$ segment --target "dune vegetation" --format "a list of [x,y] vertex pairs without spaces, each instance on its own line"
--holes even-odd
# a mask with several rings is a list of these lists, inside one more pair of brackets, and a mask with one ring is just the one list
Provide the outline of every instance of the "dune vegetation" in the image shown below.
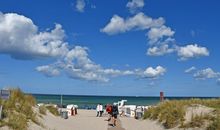
[[46,105],[41,105],[43,106],[39,106],[39,113],[43,115],[46,115],[47,109],[45,106]]
[[48,110],[50,112],[54,115],[57,116],[59,115],[57,108],[52,105],[44,106],[46,105],[44,105],[37,107],[36,103],[36,99],[31,95],[23,93],[19,88],[15,89],[11,89],[10,92],[10,96],[8,100],[6,100],[0,99],[0,105],[4,106],[3,107],[3,118],[4,119],[0,120],[0,128],[4,126],[6,126],[14,130],[27,130],[30,123],[34,123],[41,126],[41,127],[45,127],[44,126],[38,119],[44,117],[41,115],[46,115]]
[[34,112],[33,108],[36,104],[36,101],[34,97],[33,96],[24,94],[20,89],[12,89],[10,93],[10,96],[8,100],[0,100],[0,103],[3,107],[3,120],[1,120],[0,125],[1,126],[7,126],[12,129],[17,130],[27,130],[28,126],[28,122],[32,122],[38,125],[40,125],[40,121],[39,123],[37,116],[37,113]]
[[[177,127],[185,129],[186,128],[204,128],[204,127],[208,130],[220,130],[220,99],[191,99],[189,100],[179,100],[165,101],[160,103],[156,106],[149,108],[144,114],[144,119],[148,119],[157,120],[167,129]],[[207,114],[208,113],[203,113],[192,115],[190,121],[186,121],[186,116],[187,108],[191,107],[194,106],[205,106],[212,109],[211,113]]]
[[45,109],[49,110],[49,112],[56,116],[60,115],[59,114],[59,113],[56,107],[50,105],[45,107],[47,108]]

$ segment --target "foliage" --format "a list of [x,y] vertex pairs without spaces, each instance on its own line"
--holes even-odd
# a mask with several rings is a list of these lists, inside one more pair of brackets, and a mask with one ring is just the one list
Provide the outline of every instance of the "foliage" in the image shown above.
[[39,113],[45,115],[46,115],[46,111],[47,111],[46,107],[43,105],[39,107]]
[[[162,102],[160,103],[156,106],[149,108],[144,114],[144,119],[150,119],[157,120],[162,123],[165,128],[173,128],[178,126],[182,128],[187,128],[202,127],[205,121],[206,121],[211,124],[209,126],[207,129],[210,130],[220,130],[220,122],[219,124],[220,118],[220,99],[191,99],[189,100],[174,100]],[[186,123],[183,122],[185,122],[185,118],[186,108],[194,105],[201,105],[213,108],[219,113],[213,113],[213,115],[193,115],[190,122]],[[215,129],[213,128],[214,126],[215,128]]]
[[220,117],[216,117],[214,121],[210,124],[209,125],[207,128],[207,130],[220,130]]
[[60,115],[59,114],[59,113],[56,107],[52,106],[46,106],[46,107],[49,111],[51,113],[56,116]]
[[157,118],[159,121],[159,122],[163,123],[164,127],[167,128],[172,128],[176,126],[182,122],[184,121],[184,116],[185,114],[184,107],[176,101],[174,102],[167,102],[161,103],[156,107],[151,108],[145,112],[144,117],[145,119],[148,118],[156,120]]
[[10,96],[8,100],[1,100],[0,104],[3,105],[3,113],[4,119],[2,124],[6,125],[15,130],[27,130],[28,126],[28,122],[31,121],[37,124],[40,124],[37,118],[37,114],[34,112],[33,107],[35,106],[36,102],[36,101],[33,96],[24,94],[20,89],[11,89],[10,92]]
[[28,124],[27,125],[28,120],[25,116],[25,115],[15,112],[12,113],[8,115],[8,120],[7,125],[14,130],[27,130]]
[[180,127],[183,128],[197,128],[195,127],[201,128],[203,125],[204,127],[205,121],[211,121],[215,118],[213,116],[206,114],[205,115],[201,113],[200,115],[193,115],[192,114],[191,121],[186,123],[182,126]]

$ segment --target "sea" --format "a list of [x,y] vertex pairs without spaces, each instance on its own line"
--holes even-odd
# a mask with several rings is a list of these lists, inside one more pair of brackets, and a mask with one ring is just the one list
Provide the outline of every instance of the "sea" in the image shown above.
[[[38,104],[39,103],[44,103],[61,104],[61,97],[62,99],[62,104],[65,105],[72,104],[79,105],[77,106],[81,109],[95,109],[97,104],[104,104],[102,105],[108,104],[112,104],[121,100],[127,100],[126,104],[129,105],[138,105],[142,106],[155,105],[159,103],[160,101],[160,97],[155,97],[129,96],[95,96],[77,95],[61,95],[43,94],[31,94],[36,98]],[[206,99],[217,98],[215,97],[165,97],[165,100],[175,100],[188,99],[195,98]]]

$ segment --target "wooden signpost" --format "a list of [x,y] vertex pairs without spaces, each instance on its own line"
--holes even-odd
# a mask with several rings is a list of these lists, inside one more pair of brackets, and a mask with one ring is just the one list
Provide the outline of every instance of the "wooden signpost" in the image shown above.
[[[10,95],[10,90],[0,90],[0,99],[7,100],[9,99]],[[3,107],[4,106],[0,105],[0,121],[2,118],[2,113]]]
[[1,90],[0,93],[0,98],[6,100],[8,100],[10,96],[10,90]]

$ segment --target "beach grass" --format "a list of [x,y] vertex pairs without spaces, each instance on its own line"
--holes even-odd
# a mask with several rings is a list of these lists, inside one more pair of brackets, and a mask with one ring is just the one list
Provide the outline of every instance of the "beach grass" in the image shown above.
[[39,107],[39,113],[43,115],[46,115],[47,108],[43,105]]
[[220,130],[220,116],[219,116],[215,118],[216,119],[212,121],[212,124],[211,122],[207,128],[207,130]]
[[[157,120],[162,123],[164,127],[168,129],[171,128],[178,127],[183,128],[187,128],[204,127],[204,124],[207,123],[209,124],[207,128],[209,130],[220,130],[220,99],[191,99],[189,100],[174,100],[162,102],[160,103],[156,106],[149,108],[144,114],[144,119],[148,119]],[[211,115],[207,114],[193,115],[192,114],[191,121],[186,123],[185,121],[185,117],[186,113],[188,107],[192,106],[196,106],[194,105],[200,105],[208,107],[214,109],[214,113],[213,111]]]
[[0,126],[7,126],[12,129],[15,130],[27,130],[28,128],[28,122],[34,122],[34,123],[39,125],[40,123],[38,120],[37,115],[34,111],[33,108],[36,104],[36,102],[35,98],[30,95],[27,95],[23,93],[20,89],[11,89],[10,92],[10,96],[8,100],[1,100],[0,103],[3,107],[3,114],[4,120],[2,120]]
[[46,106],[46,107],[49,111],[51,113],[56,116],[59,116],[59,113],[56,107],[49,105],[51,106]]
[[201,113],[200,115],[196,115],[192,114],[191,121],[188,122],[180,126],[182,128],[201,128],[205,123],[210,121],[214,121],[216,119],[211,115],[207,114],[203,114]]
[[167,102],[161,103],[156,107],[152,107],[147,110],[144,115],[144,119],[148,118],[151,119],[156,120],[156,119],[163,124],[165,128],[172,128],[184,122],[184,117],[185,113],[183,105],[178,103],[178,101],[173,101],[171,102]]

